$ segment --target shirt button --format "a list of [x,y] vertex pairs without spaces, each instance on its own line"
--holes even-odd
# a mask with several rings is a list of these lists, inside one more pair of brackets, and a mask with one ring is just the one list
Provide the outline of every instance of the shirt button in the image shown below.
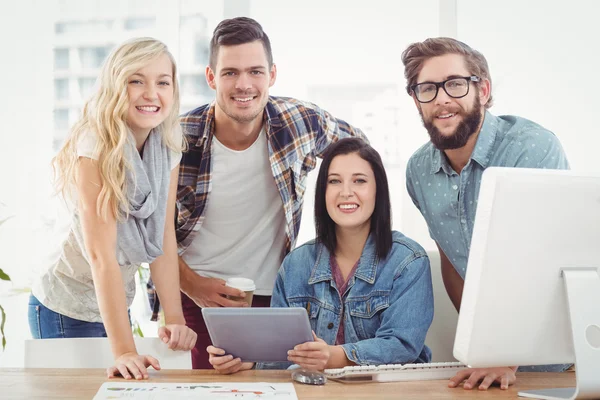
[[461,219],[461,223],[464,224],[466,224],[467,221],[465,219]]
[[454,185],[452,186],[453,190],[458,190],[458,185]]
[[331,321],[327,326],[328,329],[332,329],[334,325]]

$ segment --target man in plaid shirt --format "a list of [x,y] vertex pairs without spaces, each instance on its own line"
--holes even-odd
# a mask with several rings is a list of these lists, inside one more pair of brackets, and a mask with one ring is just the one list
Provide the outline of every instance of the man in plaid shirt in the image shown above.
[[216,101],[182,115],[181,125],[189,146],[181,162],[178,186],[177,238],[180,250],[180,276],[183,310],[187,325],[199,334],[196,346],[192,353],[193,369],[211,368],[205,348],[211,344],[201,313],[201,307],[242,307],[245,303],[228,299],[224,296],[243,296],[244,292],[225,286],[225,279],[232,277],[252,278],[256,285],[253,306],[268,307],[277,272],[284,257],[294,246],[299,231],[307,173],[315,167],[317,159],[330,144],[344,137],[354,136],[365,137],[362,132],[314,105],[293,99],[268,96],[269,88],[275,83],[277,71],[273,61],[269,39],[257,22],[249,18],[242,17],[222,21],[216,28],[211,42],[209,65],[206,69],[207,82],[216,93]]

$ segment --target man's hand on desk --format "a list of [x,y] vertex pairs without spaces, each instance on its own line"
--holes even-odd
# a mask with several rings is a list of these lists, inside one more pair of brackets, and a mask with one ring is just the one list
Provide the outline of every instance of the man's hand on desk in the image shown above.
[[228,299],[225,296],[239,297],[244,298],[246,295],[244,291],[226,286],[224,280],[216,278],[210,278],[201,276],[188,268],[189,272],[182,276],[181,283],[181,290],[196,303],[200,307],[244,307],[248,304],[243,301],[236,301]]
[[501,389],[505,390],[516,381],[516,376],[515,374],[517,367],[499,367],[495,368],[472,368],[459,371],[454,377],[450,379],[448,386],[452,388],[459,386],[461,382],[464,382],[463,388],[469,390],[474,389],[481,380],[481,383],[478,388],[480,390],[486,390],[494,383],[498,383]]
[[134,352],[129,352],[121,355],[115,362],[115,366],[109,367],[107,370],[107,374],[108,378],[121,376],[126,379],[131,379],[132,375],[137,379],[148,379],[147,367],[151,366],[156,370],[160,370],[161,368],[157,359],[148,355],[140,355]]
[[250,362],[243,363],[239,357],[234,359],[232,355],[226,355],[224,350],[213,346],[208,346],[207,351],[209,354],[209,363],[213,366],[215,370],[222,374],[231,374],[240,371],[252,369],[254,363]]

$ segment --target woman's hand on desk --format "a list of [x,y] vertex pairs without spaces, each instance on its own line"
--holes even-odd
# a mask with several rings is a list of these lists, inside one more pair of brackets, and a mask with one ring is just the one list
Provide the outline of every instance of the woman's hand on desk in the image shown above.
[[209,354],[209,362],[213,367],[217,371],[222,374],[231,374],[240,371],[252,369],[255,363],[249,362],[243,363],[239,357],[234,359],[232,355],[225,354],[225,350],[212,346],[208,346],[207,351]]
[[516,367],[500,367],[496,368],[472,368],[459,371],[453,378],[451,378],[448,384],[449,387],[457,387],[460,383],[464,381],[463,389],[470,390],[476,387],[479,382],[482,381],[478,388],[480,390],[486,390],[494,383],[499,384],[501,389],[505,390],[516,381],[516,374],[515,376]]
[[317,337],[313,331],[314,342],[306,342],[299,345],[295,346],[293,350],[288,351],[288,360],[296,364],[305,369],[321,371],[325,369],[331,356],[330,347],[323,339]]
[[179,324],[167,324],[167,325],[160,327],[158,331],[158,336],[162,341],[168,345],[169,349],[187,351],[193,349],[197,339],[197,335],[195,332],[185,325]]
[[107,370],[107,374],[108,378],[121,376],[126,379],[131,379],[133,375],[137,379],[147,379],[148,377],[147,367],[151,366],[156,370],[160,370],[161,368],[157,359],[148,355],[140,355],[134,352],[125,353],[116,359],[115,366],[109,367]]

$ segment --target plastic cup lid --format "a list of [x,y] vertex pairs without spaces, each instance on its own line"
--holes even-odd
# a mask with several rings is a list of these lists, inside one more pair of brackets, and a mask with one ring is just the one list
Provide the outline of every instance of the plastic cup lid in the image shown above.
[[254,291],[256,287],[255,286],[254,281],[250,279],[238,277],[234,278],[230,278],[226,280],[226,286],[232,287],[243,291]]

